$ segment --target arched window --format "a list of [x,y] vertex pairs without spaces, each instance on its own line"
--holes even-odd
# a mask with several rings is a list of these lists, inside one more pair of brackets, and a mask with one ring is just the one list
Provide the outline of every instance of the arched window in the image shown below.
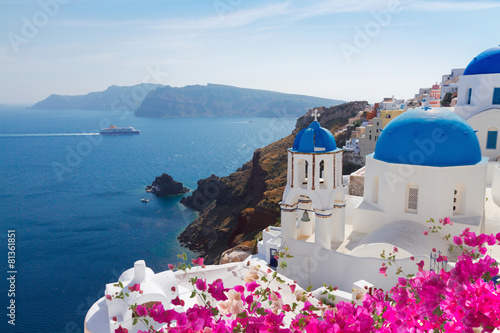
[[372,190],[372,202],[374,203],[378,203],[379,184],[379,178],[377,174],[373,179]]
[[465,184],[459,183],[461,184],[458,184],[454,191],[453,204],[453,215],[463,215],[464,213],[465,194],[466,194],[465,188]]
[[494,127],[492,127],[488,129],[487,136],[486,149],[495,149],[497,148],[498,134],[498,129]]
[[319,176],[321,184],[323,181],[324,183],[324,176],[325,162],[322,160],[319,165],[320,169]]
[[308,180],[308,169],[309,164],[306,160],[305,163],[305,168],[304,177],[306,183]]
[[406,212],[415,213],[419,212],[418,211],[418,205],[419,189],[417,185],[415,184],[408,184],[407,188],[406,199]]
[[468,91],[467,104],[469,105],[471,104],[472,92],[472,88],[469,88]]

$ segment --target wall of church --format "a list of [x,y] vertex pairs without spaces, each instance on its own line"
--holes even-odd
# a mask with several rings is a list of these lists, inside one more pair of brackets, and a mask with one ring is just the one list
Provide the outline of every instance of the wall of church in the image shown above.
[[486,159],[476,165],[455,167],[433,167],[388,163],[373,159],[372,155],[368,156],[365,177],[365,183],[364,200],[355,211],[353,219],[353,227],[355,231],[368,233],[389,222],[401,220],[407,220],[425,224],[430,218],[441,219],[448,217],[464,223],[470,223],[473,228],[475,223],[478,228],[483,214],[484,207],[486,180]]
[[[461,116],[466,120],[482,111],[494,108],[500,108],[500,104],[493,104],[493,100],[494,88],[500,88],[500,74],[484,74],[480,75],[469,75],[461,76],[457,99],[457,104],[455,107],[455,112]],[[471,89],[470,100],[470,104],[469,101],[469,89]]]
[[482,112],[468,119],[467,121],[476,132],[481,148],[482,156],[490,157],[490,161],[500,161],[500,105],[498,105],[499,108],[491,109]]

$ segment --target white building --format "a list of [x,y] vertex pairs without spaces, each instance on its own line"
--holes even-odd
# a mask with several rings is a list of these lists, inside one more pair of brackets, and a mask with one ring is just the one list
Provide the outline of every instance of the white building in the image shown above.
[[442,75],[441,90],[441,99],[443,99],[446,94],[449,93],[453,93],[458,91],[459,83],[459,79],[461,75],[463,75],[465,68],[455,68],[453,69],[452,69],[450,74],[448,74]]
[[484,231],[483,218],[486,182],[486,170],[487,158],[482,158],[478,140],[471,126],[459,116],[445,109],[418,108],[407,112],[390,122],[383,131],[378,141],[375,153],[366,157],[364,200],[354,212],[353,231],[364,233],[370,233],[387,224],[399,221],[403,223],[412,222],[424,225],[429,218],[441,219],[452,216],[458,233],[467,226],[477,232]]
[[[315,122],[297,135],[293,148],[289,150],[287,184],[281,205],[281,228],[269,228],[263,232],[263,239],[258,245],[259,253],[266,255],[266,261],[271,262],[274,252],[284,249],[294,257],[286,259],[287,267],[279,272],[305,286],[312,285],[319,288],[324,282],[348,291],[354,282],[363,279],[380,288],[389,288],[397,282],[397,275],[385,277],[377,272],[385,260],[379,258],[383,250],[387,254],[397,247],[396,260],[406,273],[414,273],[416,269],[414,258],[418,261],[423,260],[428,268],[430,250],[435,248],[452,259],[454,254],[448,252],[449,245],[440,234],[423,235],[430,225],[425,221],[450,217],[454,225],[443,226],[443,233],[457,235],[467,227],[476,232],[500,232],[500,166],[496,167],[493,189],[486,185],[487,157],[482,157],[479,143],[472,127],[459,116],[444,108],[419,108],[403,113],[388,124],[379,137],[374,154],[368,155],[364,175],[364,197],[346,196],[338,182],[339,166],[337,161],[341,160],[342,152],[337,150],[333,139]],[[321,161],[326,161],[322,168]]]
[[[500,126],[500,47],[494,47],[483,52],[473,59],[469,64],[460,78],[457,100],[457,104],[455,107],[455,112],[462,117],[476,130],[483,155],[489,157],[491,162],[500,161],[500,139],[498,133]],[[490,170],[488,180],[491,181],[491,172]]]
[[359,139],[353,138],[349,138],[351,139],[346,140],[345,146],[342,149],[345,151],[350,151],[356,154],[359,154],[360,150],[359,147]]

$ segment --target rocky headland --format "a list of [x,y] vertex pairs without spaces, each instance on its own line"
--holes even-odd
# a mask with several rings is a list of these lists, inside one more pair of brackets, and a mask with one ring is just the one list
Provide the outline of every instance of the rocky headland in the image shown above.
[[160,176],[155,178],[155,179],[151,185],[146,186],[146,191],[154,194],[159,197],[180,195],[186,193],[190,191],[188,188],[184,187],[182,183],[176,181],[169,175],[164,173]]
[[[200,215],[180,234],[179,239],[183,245],[203,256],[207,263],[218,263],[223,252],[238,245],[251,247],[255,247],[256,237],[260,231],[270,225],[278,225],[280,214],[279,205],[286,182],[287,158],[287,149],[292,147],[295,136],[300,130],[308,126],[313,121],[312,110],[308,112],[297,120],[296,127],[290,135],[254,152],[252,159],[230,175],[225,177],[212,176],[198,181],[198,187],[192,194],[182,200],[184,204],[199,211]],[[328,108],[324,107],[317,108],[321,115],[319,119],[320,124],[334,133],[346,125],[349,119],[369,105],[366,101],[346,103]],[[338,146],[343,147],[339,141]]]

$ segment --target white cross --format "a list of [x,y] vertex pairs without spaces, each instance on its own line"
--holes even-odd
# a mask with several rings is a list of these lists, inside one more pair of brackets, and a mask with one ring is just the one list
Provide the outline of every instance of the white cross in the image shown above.
[[320,114],[317,109],[314,109],[314,112],[312,114],[314,117],[314,121],[315,121],[319,120],[317,119],[320,115]]

